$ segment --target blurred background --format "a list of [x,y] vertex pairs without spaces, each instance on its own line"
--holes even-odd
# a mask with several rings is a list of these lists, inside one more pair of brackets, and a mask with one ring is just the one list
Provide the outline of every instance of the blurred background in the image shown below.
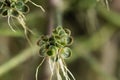
[[[62,21],[63,27],[68,28],[71,30],[74,40],[73,44],[71,48],[73,52],[72,56],[68,59],[65,60],[67,64],[68,68],[73,74],[75,76],[76,80],[120,80],[120,30],[119,32],[120,26],[120,0],[31,0],[34,2],[41,5],[44,8],[46,12],[42,12],[40,8],[36,7],[30,3],[26,3],[28,4],[30,8],[30,12],[26,14],[25,13],[26,18],[26,22],[27,26],[36,34],[29,34],[29,37],[33,44],[32,46],[29,44],[24,34],[24,31],[19,23],[15,20],[11,23],[15,26],[13,26],[16,31],[17,32],[13,32],[9,27],[7,22],[7,18],[5,17],[0,16],[0,80],[35,80],[35,74],[37,66],[38,66],[43,58],[39,56],[39,46],[36,44],[42,34],[49,34],[52,28],[56,27],[57,23],[55,18],[57,9],[56,6],[58,7],[59,6],[63,16],[59,16]],[[49,80],[50,73],[49,71],[49,67],[47,61],[45,61],[41,67],[40,67],[38,76],[40,80]]]

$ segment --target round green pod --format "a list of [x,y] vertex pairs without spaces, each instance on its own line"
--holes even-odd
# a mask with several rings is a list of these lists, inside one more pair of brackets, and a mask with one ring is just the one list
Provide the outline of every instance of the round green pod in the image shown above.
[[19,12],[17,10],[13,9],[11,11],[11,15],[15,17],[18,17],[19,16]]
[[49,44],[55,46],[57,41],[55,37],[55,36],[52,35],[49,39]]
[[70,36],[71,35],[71,31],[68,29],[66,28],[64,29],[66,33]]
[[49,41],[55,41],[55,37],[53,36],[52,35],[49,39]]
[[46,54],[47,50],[44,46],[40,48],[39,53],[40,56],[43,57],[48,56]]
[[72,44],[73,40],[74,39],[70,36],[63,36],[60,41],[61,41],[61,44],[65,46]]
[[37,43],[38,46],[42,46],[46,44],[46,42],[42,40],[39,40]]
[[22,10],[20,9],[24,6],[25,6],[24,2],[22,1],[17,1],[15,4],[16,9]]
[[59,36],[63,36],[67,35],[65,31],[63,30],[59,31],[58,34]]
[[65,47],[60,51],[61,57],[65,59],[65,58],[69,58],[71,56],[72,52],[70,48],[66,47]]
[[57,35],[58,33],[56,29],[55,28],[52,32],[52,35]]
[[56,46],[50,46],[47,52],[48,57],[49,56],[53,56],[57,53],[58,49]]
[[24,13],[30,12],[28,11],[30,10],[29,7],[27,5],[25,5],[21,7],[20,11]]
[[44,35],[41,36],[41,40],[42,40],[46,42],[47,42],[49,41],[49,37]]
[[42,40],[40,38],[37,42],[38,47],[40,45]]
[[71,45],[73,42],[73,38],[70,36],[66,38],[66,41],[67,45]]
[[62,30],[64,29],[60,26],[59,25],[56,29],[57,32]]
[[54,52],[53,50],[48,50],[47,53],[48,56],[53,56]]

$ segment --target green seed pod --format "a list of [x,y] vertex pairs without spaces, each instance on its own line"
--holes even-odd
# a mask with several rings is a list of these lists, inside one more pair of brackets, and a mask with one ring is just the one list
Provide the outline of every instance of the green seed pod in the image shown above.
[[64,29],[60,26],[59,25],[56,29],[57,32],[62,30]]
[[63,30],[59,31],[58,34],[59,36],[63,36],[67,35],[65,31]]
[[70,30],[65,28],[66,29],[64,29],[66,33],[70,36],[71,35],[71,31]]
[[29,8],[27,5],[25,5],[21,7],[20,11],[24,13],[28,13],[30,9]]
[[37,42],[38,47],[40,45],[42,40],[40,38]]
[[42,46],[46,44],[46,42],[41,40],[42,41],[37,42],[37,44],[38,46]]
[[16,8],[20,10],[21,10],[21,8],[25,5],[23,1],[17,1],[15,5]]
[[55,29],[51,32],[53,32],[52,35],[57,35],[58,33],[56,29]]
[[54,55],[54,51],[52,50],[48,50],[47,53],[48,56],[53,56]]
[[57,35],[53,36],[55,37],[55,40],[60,40],[61,38],[61,37]]
[[53,36],[52,35],[49,39],[49,41],[55,41],[55,37]]
[[6,17],[8,14],[8,10],[3,10],[1,14],[2,14],[3,17]]
[[72,52],[70,48],[66,47],[64,48],[60,51],[60,53],[62,58],[69,58],[71,56]]
[[56,36],[51,36],[49,39],[49,44],[55,46],[57,42],[56,38],[54,37]]
[[66,38],[66,41],[67,45],[71,45],[73,42],[73,38],[70,36]]
[[40,48],[39,53],[41,57],[43,57],[47,56],[46,53],[47,51],[44,46]]
[[42,40],[46,42],[47,42],[49,41],[49,37],[44,35],[41,36],[41,40]]
[[17,17],[19,16],[19,12],[17,10],[13,9],[12,8],[11,14],[12,16]]
[[57,53],[58,49],[58,48],[54,46],[50,46],[47,52],[48,57],[49,56],[53,56]]
[[74,39],[70,36],[63,36],[60,41],[61,41],[61,44],[65,46],[70,45],[72,44],[73,40]]

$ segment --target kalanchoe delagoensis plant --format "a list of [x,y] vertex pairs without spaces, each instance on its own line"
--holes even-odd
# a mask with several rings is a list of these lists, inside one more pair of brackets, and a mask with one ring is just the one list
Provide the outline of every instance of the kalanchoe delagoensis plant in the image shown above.
[[[53,31],[51,36],[44,36],[46,35],[41,36],[41,37],[37,44],[39,44],[37,45],[41,47],[40,48],[39,52],[40,56],[44,57],[48,57],[49,59],[49,63],[51,71],[52,72],[50,80],[52,80],[53,73],[54,74],[58,75],[57,76],[57,80],[62,80],[62,78],[60,72],[61,70],[63,77],[64,75],[65,80],[71,80],[69,76],[67,75],[70,75],[73,79],[74,80],[75,80],[74,76],[72,74],[68,69],[65,63],[64,59],[66,59],[70,57],[72,53],[71,49],[69,47],[72,43],[73,42],[73,38],[71,36],[71,31],[69,29],[65,29],[59,26],[60,27],[58,27],[55,29]],[[37,70],[36,72],[38,72]]]
[[13,20],[10,20],[14,18],[18,20],[17,21],[21,24],[24,29],[26,35],[27,30],[28,31],[32,32],[31,31],[26,25],[25,20],[26,19],[24,15],[25,13],[29,12],[29,6],[26,4],[29,2],[38,7],[40,7],[44,12],[44,10],[41,6],[36,4],[30,0],[0,0],[0,14],[4,17],[8,17],[8,23],[10,27],[13,31],[15,31],[11,25],[11,22],[9,22]]

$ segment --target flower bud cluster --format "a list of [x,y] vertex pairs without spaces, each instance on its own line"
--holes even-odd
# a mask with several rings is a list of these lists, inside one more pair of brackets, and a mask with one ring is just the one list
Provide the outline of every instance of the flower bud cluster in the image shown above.
[[70,48],[67,46],[70,46],[72,44],[73,40],[73,38],[71,36],[71,31],[68,29],[63,29],[63,28],[59,26],[58,28],[57,26],[57,28],[53,30],[52,34],[49,38],[49,36],[43,36],[45,35],[41,36],[41,37],[39,41],[38,42],[38,46],[40,46],[40,48],[39,52],[40,56],[44,56],[42,57],[49,56],[56,57],[57,59],[58,56],[63,58],[66,59],[64,58],[69,58],[71,56],[72,52]]
[[25,13],[29,12],[29,8],[26,3],[28,2],[24,0],[1,0],[0,3],[0,14],[5,17],[10,16],[14,17],[18,17],[19,15],[23,15]]

